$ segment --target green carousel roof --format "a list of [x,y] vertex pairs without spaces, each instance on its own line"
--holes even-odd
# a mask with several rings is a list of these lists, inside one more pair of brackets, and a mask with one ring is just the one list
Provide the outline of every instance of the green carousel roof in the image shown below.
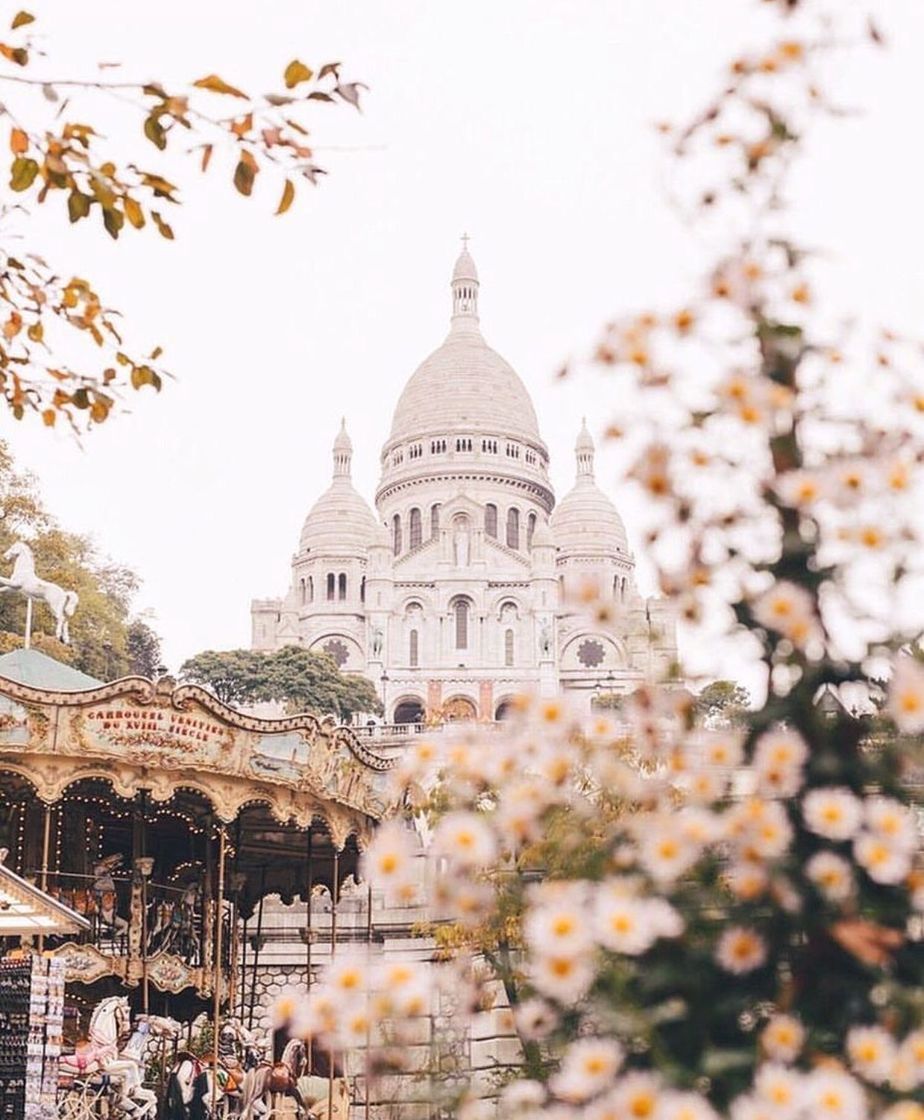
[[14,650],[0,656],[0,677],[31,687],[56,691],[79,691],[99,687],[102,682],[70,666],[58,661],[35,649],[31,648]]

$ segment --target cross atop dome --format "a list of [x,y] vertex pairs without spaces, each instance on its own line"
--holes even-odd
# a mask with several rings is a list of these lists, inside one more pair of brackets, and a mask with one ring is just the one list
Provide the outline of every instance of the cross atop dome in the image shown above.
[[478,320],[478,293],[479,285],[477,269],[473,258],[468,249],[469,235],[465,232],[462,236],[462,249],[455,263],[452,276],[451,285],[453,296],[452,316],[454,325],[476,324]]

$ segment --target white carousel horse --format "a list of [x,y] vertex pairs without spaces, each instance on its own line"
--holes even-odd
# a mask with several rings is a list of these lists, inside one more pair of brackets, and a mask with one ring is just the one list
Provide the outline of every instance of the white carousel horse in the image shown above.
[[83,1045],[79,1044],[74,1054],[62,1055],[58,1062],[62,1072],[76,1078],[86,1078],[101,1073],[108,1077],[115,1091],[113,1105],[118,1110],[115,1114],[138,1120],[154,1117],[157,1105],[156,1094],[143,1087],[142,1057],[150,1029],[147,1023],[139,1023],[124,1050],[120,1050],[119,1041],[130,1029],[131,1015],[127,996],[114,996],[106,998],[94,1009],[88,1028],[88,1038]]
[[65,644],[69,643],[69,627],[68,620],[74,613],[79,601],[77,593],[72,590],[66,590],[56,584],[36,576],[34,558],[31,548],[24,541],[17,541],[4,553],[3,560],[14,560],[14,566],[10,577],[0,577],[0,590],[17,590],[31,599],[40,599],[46,602],[52,612],[56,624],[55,637]]
[[244,1079],[240,1116],[240,1120],[258,1120],[273,1111],[273,1098],[278,1095],[295,1099],[298,1117],[304,1117],[307,1113],[298,1084],[304,1072],[307,1061],[305,1041],[294,1037],[288,1042],[278,1063],[265,1062],[247,1072]]

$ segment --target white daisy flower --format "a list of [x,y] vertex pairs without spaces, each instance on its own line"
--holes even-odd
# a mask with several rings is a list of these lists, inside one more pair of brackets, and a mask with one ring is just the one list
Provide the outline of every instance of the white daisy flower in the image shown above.
[[855,836],[863,821],[863,803],[847,787],[826,787],[812,790],[805,795],[802,802],[802,814],[807,828],[816,834],[834,841],[843,841],[851,839]]
[[788,1014],[777,1014],[770,1019],[761,1035],[761,1044],[764,1051],[770,1059],[779,1062],[794,1062],[801,1052],[805,1041],[806,1032],[799,1020]]
[[592,956],[588,953],[559,953],[536,954],[530,964],[529,977],[533,986],[543,995],[567,1006],[575,1003],[585,995],[593,983],[596,973]]
[[646,951],[655,942],[656,934],[644,901],[626,895],[624,891],[604,883],[596,896],[593,913],[593,928],[596,939],[602,947],[613,952],[638,955]]
[[912,658],[903,656],[896,660],[888,692],[887,709],[900,731],[910,734],[918,734],[924,731],[924,666]]
[[500,1104],[504,1113],[536,1109],[540,1108],[544,1104],[546,1097],[546,1089],[540,1082],[528,1079],[514,1081],[505,1086],[500,1095]]
[[914,1088],[924,1083],[924,1028],[919,1028],[905,1037],[899,1048],[899,1060],[906,1066],[907,1074],[914,1082],[909,1088]]
[[849,1030],[846,1039],[845,1048],[850,1064],[854,1071],[866,1080],[875,1084],[882,1084],[888,1080],[898,1053],[898,1049],[894,1039],[885,1029],[879,1026],[858,1026]]
[[551,1006],[543,1000],[535,998],[531,998],[518,1005],[514,1011],[514,1016],[517,1030],[521,1037],[530,1041],[537,1041],[546,1037],[555,1029],[558,1021],[558,1015]]
[[851,863],[840,856],[830,851],[821,851],[812,856],[805,865],[805,874],[824,897],[833,902],[844,902],[853,895],[855,887]]
[[384,823],[379,827],[368,848],[361,856],[359,873],[361,878],[387,890],[399,889],[406,884],[411,877],[414,857],[414,851],[410,835],[402,823],[393,819]]
[[481,814],[460,810],[448,813],[437,825],[433,838],[433,852],[447,856],[459,866],[470,868],[485,868],[493,862],[497,853],[497,844],[495,836],[490,826]]
[[662,1086],[658,1077],[650,1073],[633,1071],[626,1074],[616,1084],[612,1096],[618,1115],[637,1120],[653,1120],[658,1114],[662,1096]]
[[831,1068],[823,1067],[810,1074],[807,1079],[807,1115],[814,1120],[865,1120],[868,1114],[867,1100],[863,1088],[855,1079],[847,1074]]
[[584,891],[580,897],[564,897],[559,901],[536,906],[529,910],[524,921],[524,935],[528,945],[537,953],[562,953],[572,954],[582,952],[591,947],[592,939],[590,924],[582,905]]
[[755,1077],[754,1088],[757,1096],[772,1105],[780,1120],[794,1116],[801,1111],[804,1103],[804,1076],[783,1064],[771,1062],[760,1066]]
[[894,846],[913,851],[918,845],[919,838],[913,815],[907,806],[896,800],[884,797],[871,797],[866,802],[866,823],[871,832]]
[[718,1115],[706,1099],[696,1093],[690,1092],[668,1092],[662,1095],[657,1114],[658,1120],[718,1120]]
[[559,1071],[550,1081],[550,1089],[555,1096],[571,1103],[582,1103],[598,1095],[611,1085],[624,1060],[624,1053],[621,1046],[613,1039],[581,1038],[570,1045],[563,1057]]
[[686,835],[678,819],[662,815],[655,817],[646,817],[643,823],[643,829],[639,844],[639,859],[646,871],[659,883],[671,883],[690,869],[699,857],[701,847]]
[[721,936],[716,947],[715,956],[718,964],[725,970],[736,975],[743,975],[763,966],[767,959],[767,945],[756,931],[748,927],[734,926],[726,930]]
[[886,885],[894,885],[902,882],[910,873],[912,864],[910,852],[905,848],[896,846],[878,835],[863,831],[854,843],[854,855],[857,861],[873,881]]

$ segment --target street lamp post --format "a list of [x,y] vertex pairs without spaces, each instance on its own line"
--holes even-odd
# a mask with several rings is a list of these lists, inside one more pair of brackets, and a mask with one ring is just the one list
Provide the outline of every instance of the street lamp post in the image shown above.
[[[380,678],[382,689],[382,700],[383,708],[386,708],[387,698],[387,685],[389,678],[386,670],[383,670]],[[385,714],[387,718],[387,710]]]

